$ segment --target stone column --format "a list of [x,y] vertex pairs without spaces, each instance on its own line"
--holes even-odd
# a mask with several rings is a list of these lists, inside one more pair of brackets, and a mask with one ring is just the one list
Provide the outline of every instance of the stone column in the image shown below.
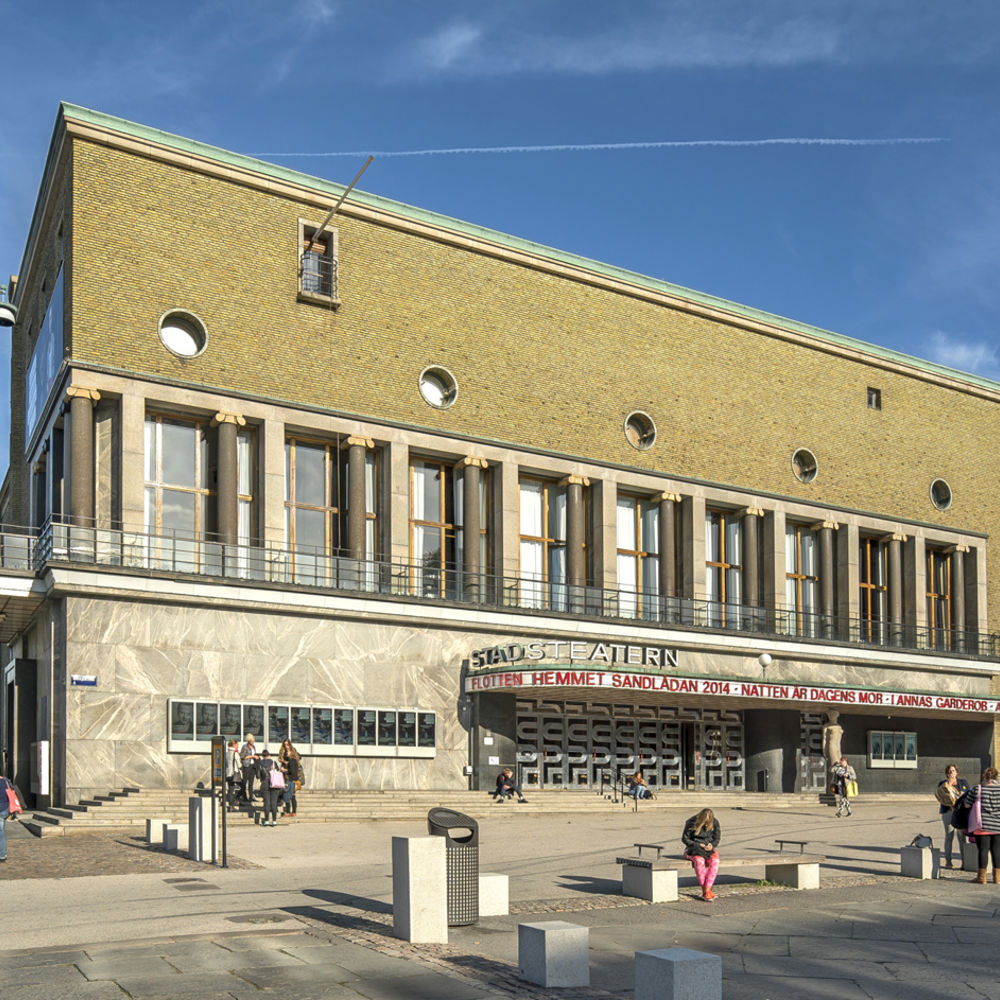
[[559,483],[567,487],[567,524],[566,529],[568,610],[580,612],[584,609],[584,596],[583,589],[586,583],[585,544],[585,515],[583,492],[584,486],[589,486],[589,478],[577,475],[570,475]]
[[951,553],[951,622],[952,634],[954,641],[952,647],[955,651],[964,652],[966,647],[965,637],[966,623],[965,556],[969,549],[967,545],[960,544],[955,546]]
[[753,631],[758,631],[762,623],[759,613],[760,602],[759,530],[758,529],[759,519],[763,518],[764,512],[762,508],[749,506],[741,512],[743,533],[742,558],[742,582],[743,598],[742,603],[750,609],[747,623]]
[[462,563],[463,585],[459,590],[469,602],[478,603],[482,598],[481,576],[483,569],[480,556],[480,542],[482,529],[480,505],[481,470],[487,469],[486,459],[479,457],[467,456],[456,463],[455,470],[463,473],[463,559]]
[[819,565],[821,633],[824,637],[833,638],[835,631],[835,622],[834,618],[836,609],[834,532],[839,526],[836,522],[822,521],[815,525],[819,543]]
[[906,534],[894,533],[888,537],[888,605],[890,632],[890,640],[894,646],[902,644],[903,634],[903,554],[902,547],[906,539]]
[[586,581],[584,552],[585,534],[583,488],[589,485],[589,478],[572,474],[558,484],[567,486],[567,527],[566,531],[567,559],[567,583],[572,587],[582,587]]
[[677,506],[681,501],[680,495],[672,492],[662,492],[657,498],[659,502],[658,537],[659,569],[659,591],[669,617],[678,596],[676,528],[677,520]]
[[218,466],[217,471],[218,484],[217,489],[217,533],[219,541],[224,545],[235,545],[238,541],[238,479],[237,456],[237,430],[246,424],[245,418],[236,414],[217,412],[214,417],[212,423],[217,429]]
[[351,435],[341,445],[348,450],[347,544],[348,555],[352,559],[360,561],[375,553],[366,553],[366,526],[367,520],[366,497],[366,450],[374,448],[374,441],[367,437]]
[[71,385],[65,393],[70,409],[71,431],[71,467],[70,512],[72,524],[80,526],[93,526],[95,511],[94,482],[94,431],[93,410],[100,397],[98,390]]

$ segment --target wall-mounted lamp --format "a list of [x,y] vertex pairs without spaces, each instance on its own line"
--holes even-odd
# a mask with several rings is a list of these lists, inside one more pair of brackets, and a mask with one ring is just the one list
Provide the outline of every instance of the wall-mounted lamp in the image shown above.
[[0,285],[0,327],[12,327],[16,321],[17,311],[17,307],[7,300],[7,285]]
[[758,662],[761,668],[762,677],[762,681],[766,681],[766,671],[773,661],[773,659],[771,655],[767,653],[762,653],[758,658]]

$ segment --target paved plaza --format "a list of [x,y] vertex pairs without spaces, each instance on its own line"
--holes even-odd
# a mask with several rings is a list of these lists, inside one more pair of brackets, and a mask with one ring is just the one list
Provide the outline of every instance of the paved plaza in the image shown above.
[[[820,805],[773,810],[755,808],[750,797],[746,807],[721,809],[722,854],[772,847],[777,836],[809,840],[808,851],[826,855],[821,890],[796,891],[761,884],[763,868],[720,877],[715,903],[701,902],[693,878],[682,878],[679,902],[654,905],[621,896],[615,857],[637,841],[678,841],[683,820],[700,805],[635,814],[609,804],[606,813],[537,816],[489,806],[488,797],[481,812],[481,869],[510,875],[511,914],[450,931],[448,945],[412,945],[392,937],[391,836],[426,836],[426,824],[378,822],[322,824],[295,821],[272,829],[243,826],[230,831],[231,868],[201,865],[145,847],[132,831],[34,840],[9,823],[9,861],[0,868],[3,914],[0,956],[4,1000],[134,998],[389,998],[632,997],[634,951],[679,946],[722,956],[725,1000],[812,998],[899,1000],[1000,1000],[1000,966],[996,963],[1000,886],[970,885],[968,873],[944,871],[936,882],[900,878],[897,849],[921,832],[941,842],[935,803],[861,804],[852,818],[840,820]],[[548,919],[571,921],[590,928],[591,988],[544,990],[517,980],[517,923]]]

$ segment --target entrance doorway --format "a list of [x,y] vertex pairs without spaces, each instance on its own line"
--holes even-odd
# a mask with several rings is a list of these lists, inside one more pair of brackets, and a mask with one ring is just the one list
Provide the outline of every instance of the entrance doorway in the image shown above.
[[620,775],[641,771],[651,789],[740,790],[744,788],[744,733],[742,713],[672,706],[632,706],[555,702],[517,701],[517,755],[523,784],[539,787],[593,788]]

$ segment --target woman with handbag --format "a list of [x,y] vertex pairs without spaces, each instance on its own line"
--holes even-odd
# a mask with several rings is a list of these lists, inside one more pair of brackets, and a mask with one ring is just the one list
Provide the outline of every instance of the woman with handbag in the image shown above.
[[974,837],[978,850],[978,872],[972,882],[986,885],[986,877],[991,857],[993,865],[993,882],[1000,885],[1000,785],[997,768],[989,767],[983,771],[980,784],[969,790],[966,797],[971,806],[968,825],[970,840]]
[[297,801],[296,792],[301,787],[302,779],[302,771],[300,755],[289,739],[282,742],[279,754],[280,765],[285,777],[286,786],[282,796],[283,810],[283,816],[295,817],[297,813]]
[[22,812],[22,807],[14,785],[8,778],[0,774],[0,862],[5,862],[7,858],[6,837],[5,826],[8,818]]
[[943,852],[946,868],[952,868],[952,848],[956,832],[959,842],[960,868],[965,866],[961,862],[964,856],[964,847],[966,839],[964,826],[960,827],[955,823],[956,815],[956,805],[969,788],[965,779],[959,778],[957,768],[953,763],[946,767],[944,780],[938,784],[935,795],[939,805],[939,812],[944,828],[944,845]]
[[276,826],[278,800],[282,793],[285,785],[283,773],[277,763],[271,757],[268,749],[264,747],[257,765],[264,805],[262,826]]
[[712,888],[716,878],[720,860],[717,849],[721,836],[721,828],[711,809],[705,808],[687,820],[682,833],[685,857],[691,862],[702,889],[702,898],[707,902],[715,899]]
[[852,813],[848,784],[855,784],[855,794],[857,777],[854,769],[849,763],[846,757],[842,757],[834,765],[832,771],[833,780],[830,791],[836,796],[837,802],[836,819],[845,814],[849,817]]

